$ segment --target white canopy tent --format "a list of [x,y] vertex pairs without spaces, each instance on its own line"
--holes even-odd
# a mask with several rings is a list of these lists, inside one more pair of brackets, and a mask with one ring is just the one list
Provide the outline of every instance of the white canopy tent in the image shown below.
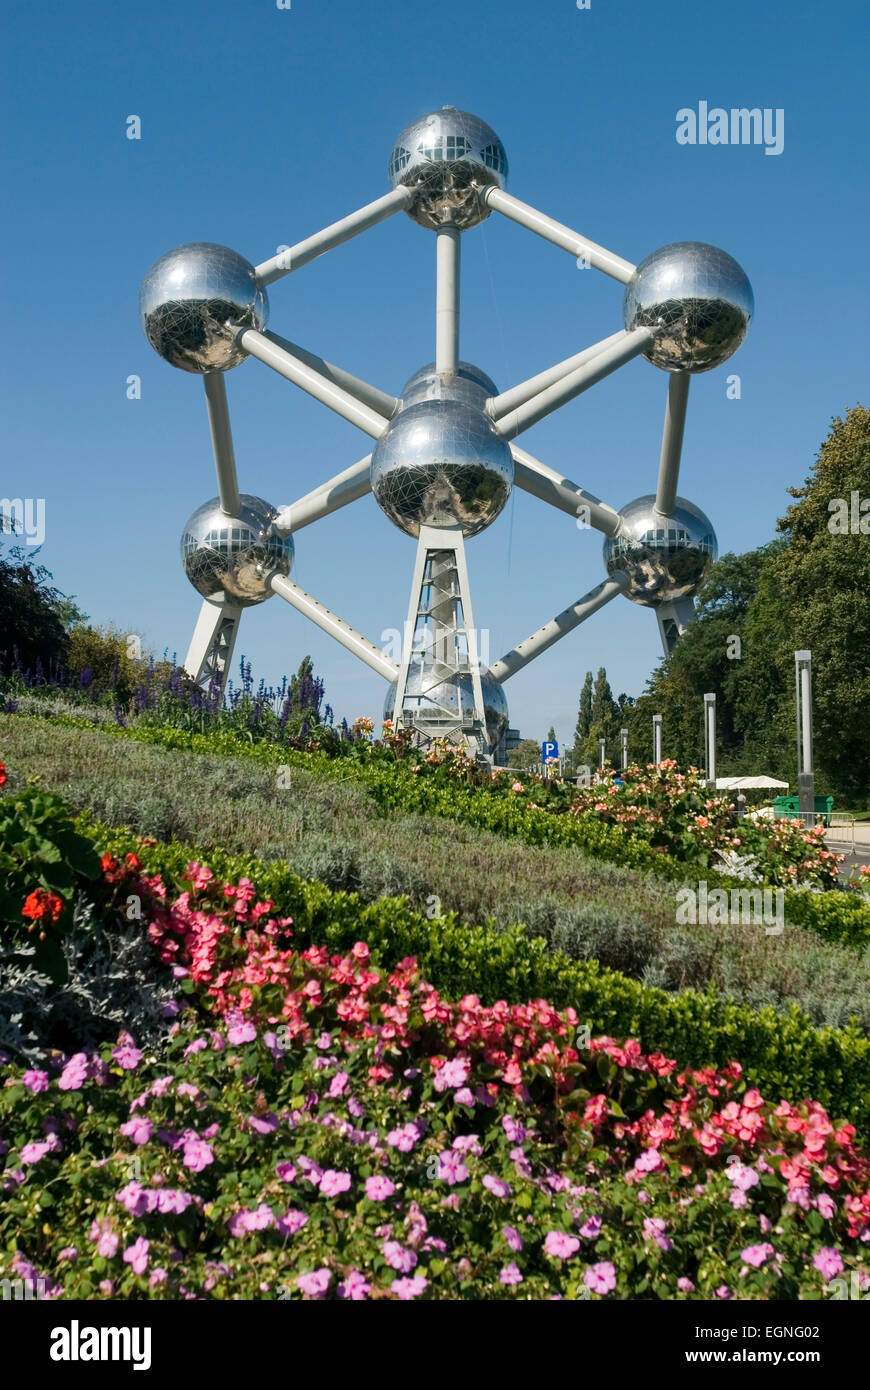
[[734,776],[717,778],[715,784],[717,790],[780,789],[788,790],[789,783],[765,776]]

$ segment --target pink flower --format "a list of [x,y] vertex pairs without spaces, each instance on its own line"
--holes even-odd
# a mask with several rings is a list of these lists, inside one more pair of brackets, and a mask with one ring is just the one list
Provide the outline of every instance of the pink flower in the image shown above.
[[818,1196],[816,1203],[817,1209],[824,1219],[828,1220],[833,1219],[836,1213],[836,1204],[829,1194],[823,1193]]
[[135,1045],[129,1034],[122,1034],[118,1046],[114,1048],[111,1055],[121,1068],[127,1070],[135,1070],[142,1058],[143,1054]]
[[130,1138],[135,1145],[144,1145],[150,1140],[153,1128],[151,1121],[144,1117],[135,1117],[120,1126],[120,1133],[126,1137]]
[[585,1239],[597,1239],[602,1228],[602,1218],[596,1215],[587,1219],[584,1224],[579,1227],[579,1234]]
[[227,1035],[227,1039],[230,1044],[234,1046],[254,1041],[257,1035],[256,1030],[253,1024],[245,1020],[241,1020],[233,1023],[228,1030]]
[[368,1199],[374,1201],[384,1201],[395,1193],[395,1185],[390,1179],[384,1176],[372,1176],[367,1179],[365,1185],[365,1191]]
[[510,1186],[506,1181],[491,1175],[485,1175],[483,1179],[483,1185],[495,1196],[502,1199],[510,1198],[512,1190]]
[[49,1089],[49,1078],[47,1072],[40,1070],[27,1070],[22,1075],[21,1080],[25,1087],[34,1094],[45,1091]]
[[107,1223],[94,1220],[91,1225],[89,1234],[91,1241],[95,1243],[97,1254],[103,1258],[111,1259],[116,1255],[119,1239]]
[[745,1263],[755,1267],[760,1267],[775,1253],[774,1248],[769,1242],[765,1242],[744,1248],[741,1252],[741,1258]]
[[285,1161],[276,1164],[276,1174],[281,1181],[289,1183],[295,1179],[296,1173],[296,1167],[291,1161]]
[[465,1058],[454,1058],[443,1065],[436,1074],[433,1088],[439,1093],[449,1088],[454,1089],[465,1085],[469,1077],[470,1071],[468,1063]]
[[571,1258],[578,1251],[580,1243],[577,1238],[560,1231],[552,1231],[547,1234],[544,1243],[544,1250],[550,1256],[561,1259]]
[[58,1082],[60,1090],[77,1090],[81,1088],[87,1078],[88,1072],[88,1062],[85,1053],[77,1053],[72,1056],[67,1063]]
[[310,1297],[317,1298],[321,1297],[328,1287],[332,1277],[331,1271],[324,1267],[312,1272],[301,1275],[296,1280],[297,1286],[302,1292]]
[[511,1262],[503,1267],[499,1275],[499,1280],[502,1284],[509,1285],[516,1285],[523,1281],[523,1277],[515,1262]]
[[695,1287],[692,1281],[686,1277],[680,1277],[677,1281],[677,1287],[680,1292],[689,1292],[693,1291]]
[[586,1270],[584,1276],[584,1285],[594,1292],[605,1295],[613,1290],[616,1285],[616,1278],[615,1269],[612,1263],[606,1261],[597,1263]]
[[329,1086],[328,1095],[333,1098],[341,1096],[347,1088],[349,1078],[347,1072],[339,1071],[333,1078]]
[[384,1243],[382,1248],[385,1259],[390,1266],[404,1274],[408,1274],[418,1264],[417,1256],[414,1251],[404,1248],[397,1241],[389,1240]]
[[193,1134],[184,1139],[183,1164],[195,1172],[201,1172],[205,1167],[214,1162],[214,1155],[210,1145]]
[[168,1278],[167,1270],[159,1267],[154,1269],[149,1277],[149,1288],[153,1288],[166,1282]]
[[277,1116],[270,1112],[263,1116],[249,1116],[249,1122],[252,1128],[259,1134],[264,1135],[275,1131],[278,1127],[279,1121]]
[[324,1172],[320,1184],[321,1194],[325,1196],[336,1196],[350,1188],[351,1184],[351,1174],[330,1169]]
[[36,1164],[48,1153],[60,1146],[56,1143],[52,1144],[49,1140],[42,1142],[35,1142],[29,1143],[23,1146],[20,1152],[20,1159],[23,1164]]
[[276,1229],[283,1235],[292,1236],[307,1224],[308,1217],[304,1212],[294,1209],[289,1209],[276,1223]]
[[523,1248],[523,1241],[516,1229],[511,1226],[503,1226],[502,1232],[507,1243],[510,1248],[515,1251],[521,1251]]
[[124,1251],[123,1260],[131,1265],[133,1272],[138,1275],[143,1274],[147,1268],[150,1243],[147,1239],[140,1237]]
[[822,1274],[827,1283],[843,1269],[843,1262],[839,1252],[835,1248],[823,1247],[818,1251],[813,1260],[814,1268]]
[[461,1156],[452,1150],[445,1150],[438,1157],[437,1177],[452,1186],[464,1182],[468,1177],[468,1170],[462,1160]]
[[338,1286],[338,1297],[351,1301],[361,1301],[366,1299],[370,1290],[370,1286],[362,1273],[357,1270],[351,1270],[343,1283]]
[[427,1286],[428,1282],[423,1276],[417,1276],[410,1278],[405,1277],[392,1280],[391,1289],[400,1301],[408,1301],[422,1294]]

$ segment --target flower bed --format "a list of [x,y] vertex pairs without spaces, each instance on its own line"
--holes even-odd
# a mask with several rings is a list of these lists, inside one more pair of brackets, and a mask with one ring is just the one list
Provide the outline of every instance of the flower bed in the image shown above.
[[870,1287],[862,1252],[870,1235],[870,1165],[855,1148],[853,1127],[834,1124],[819,1104],[774,1104],[743,1082],[740,1065],[684,1071],[662,1052],[645,1056],[636,1041],[578,1037],[578,1016],[540,1001],[485,1006],[474,996],[445,1001],[408,958],[388,975],[375,970],[364,942],[338,956],[321,947],[294,950],[290,925],[244,883],[224,885],[192,864],[191,891],[224,896],[224,911],[210,912],[194,899],[167,901],[154,881],[148,914],[155,943],[196,997],[203,995],[217,1018],[204,1026],[193,1012],[175,1026],[167,1055],[147,1058],[125,1034],[98,1054],[61,1057],[50,1070],[4,1066],[0,1102],[0,1151],[4,1155],[1,1276],[46,1280],[49,1295],[71,1298],[519,1298],[822,1299],[846,1273]]

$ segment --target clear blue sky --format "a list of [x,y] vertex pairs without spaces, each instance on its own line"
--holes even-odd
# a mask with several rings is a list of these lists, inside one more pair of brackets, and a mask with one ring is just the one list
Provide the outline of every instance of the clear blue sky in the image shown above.
[[[387,160],[397,132],[413,117],[446,103],[478,113],[500,133],[511,163],[509,190],[634,262],[671,240],[710,240],[739,259],[754,285],[757,318],[732,364],[694,379],[680,489],[712,516],[722,552],[765,543],[835,415],[868,396],[868,13],[866,1],[744,0],[713,6],[690,0],[597,0],[584,12],[571,0],[447,0],[426,8],[397,0],[295,0],[288,11],[267,0],[183,0],[77,6],[50,0],[6,12],[3,371],[5,430],[0,495],[45,497],[48,529],[42,559],[96,622],[110,621],[183,658],[200,602],[181,572],[177,543],[187,515],[216,491],[201,383],[154,355],[138,326],[137,293],[143,274],[162,251],[193,239],[226,243],[256,262],[387,191]],[[394,393],[434,352],[434,238],[402,214],[272,287],[270,327]],[[463,238],[463,350],[504,388],[621,327],[621,287],[496,215]],[[603,576],[600,537],[518,492],[498,522],[468,547],[475,621],[490,630],[493,659],[585,592]],[[615,506],[654,489],[667,377],[640,359],[528,433],[524,446]],[[288,504],[368,451],[363,436],[256,362],[227,375],[241,489]],[[298,535],[296,579],[375,640],[405,616],[415,543],[392,528],[370,497]],[[638,694],[661,653],[654,615],[620,598],[507,685],[512,720],[526,735],[571,734],[584,671],[606,665],[614,690]],[[380,714],[384,683],[275,597],[244,617],[239,649],[271,680],[311,653],[339,715]],[[785,152],[767,157],[761,147],[677,146],[675,112],[699,104],[784,108]],[[725,399],[727,372],[741,373],[742,400]],[[142,400],[125,399],[125,379],[141,375]],[[125,138],[129,114],[142,118],[142,140]]]

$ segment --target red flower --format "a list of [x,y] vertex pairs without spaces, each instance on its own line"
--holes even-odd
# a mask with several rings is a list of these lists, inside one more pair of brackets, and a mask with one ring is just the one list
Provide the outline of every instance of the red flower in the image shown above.
[[7,779],[5,765],[6,764],[0,763],[0,788],[6,783]]
[[29,894],[22,908],[22,916],[37,921],[42,921],[48,916],[53,923],[57,921],[63,907],[62,899],[56,895],[38,888]]

